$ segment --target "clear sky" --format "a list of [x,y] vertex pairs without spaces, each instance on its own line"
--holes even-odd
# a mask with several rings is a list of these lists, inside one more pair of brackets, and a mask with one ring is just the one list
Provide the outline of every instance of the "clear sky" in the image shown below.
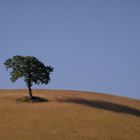
[[140,0],[0,0],[0,73],[1,79],[0,88],[26,88],[24,81],[20,80],[13,84],[9,79],[9,73],[4,68],[3,63],[6,59],[15,55],[26,55],[35,56],[47,65],[50,65],[54,67],[54,71],[52,75],[52,80],[49,85],[39,86],[34,86],[34,88],[65,89],[103,92],[118,95],[131,97],[140,99]]

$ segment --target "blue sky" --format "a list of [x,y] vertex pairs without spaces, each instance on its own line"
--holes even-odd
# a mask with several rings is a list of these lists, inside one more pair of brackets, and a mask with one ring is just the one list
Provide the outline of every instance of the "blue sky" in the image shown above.
[[0,71],[1,81],[0,88],[27,88],[23,82],[22,79],[13,84],[9,79],[9,74],[4,68],[3,63],[6,59],[15,55],[26,55],[35,56],[47,65],[51,65],[54,67],[54,71],[52,75],[52,79],[49,85],[34,86],[34,88],[65,89],[103,92],[118,95],[131,97],[140,99],[140,0],[11,0],[0,0],[0,61],[1,68]]

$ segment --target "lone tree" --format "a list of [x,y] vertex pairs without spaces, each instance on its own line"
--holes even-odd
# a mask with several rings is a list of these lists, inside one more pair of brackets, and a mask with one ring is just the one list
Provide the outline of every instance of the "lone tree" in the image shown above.
[[33,84],[48,84],[50,80],[50,75],[52,71],[53,73],[53,68],[50,66],[46,66],[40,61],[35,57],[31,56],[24,56],[16,55],[18,56],[13,56],[13,58],[10,58],[5,61],[4,64],[7,70],[10,69],[11,69],[11,73],[10,71],[11,78],[10,78],[12,82],[15,82],[17,79],[22,77],[24,80],[28,88],[29,92],[29,96],[31,100],[33,100],[32,91],[31,87],[32,87]]

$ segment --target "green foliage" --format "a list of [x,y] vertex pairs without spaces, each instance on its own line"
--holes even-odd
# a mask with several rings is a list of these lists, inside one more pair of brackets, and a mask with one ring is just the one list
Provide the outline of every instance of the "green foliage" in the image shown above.
[[10,76],[11,74],[11,81],[14,82],[19,78],[24,78],[24,80],[27,86],[30,87],[34,84],[48,84],[50,80],[50,75],[52,71],[53,73],[53,68],[50,66],[46,66],[40,61],[36,58],[31,56],[22,56],[16,55],[18,56],[13,56],[13,58],[10,58],[5,61],[4,64],[7,70],[10,69],[11,69]]

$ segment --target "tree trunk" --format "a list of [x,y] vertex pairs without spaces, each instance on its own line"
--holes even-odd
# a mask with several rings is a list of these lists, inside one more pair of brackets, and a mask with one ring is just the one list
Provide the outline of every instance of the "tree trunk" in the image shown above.
[[27,78],[29,78],[27,82],[27,84],[29,92],[30,99],[33,100],[32,91],[31,86],[32,86],[31,82],[30,77],[31,76],[29,72],[29,77]]
[[29,95],[32,101],[32,99],[33,99],[31,86],[28,84]]

